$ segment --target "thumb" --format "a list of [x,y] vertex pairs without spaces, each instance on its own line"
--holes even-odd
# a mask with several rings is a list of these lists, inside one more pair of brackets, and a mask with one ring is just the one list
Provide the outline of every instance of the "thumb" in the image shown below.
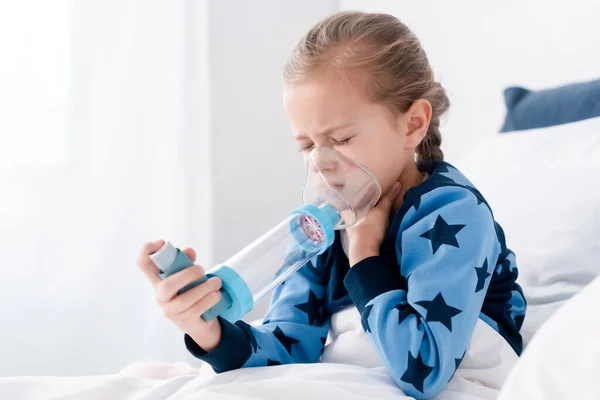
[[402,184],[397,180],[392,187],[380,200],[377,205],[377,206],[385,209],[390,210],[393,204],[401,190]]
[[190,259],[193,262],[197,261],[196,260],[196,252],[191,248],[186,248],[182,250]]

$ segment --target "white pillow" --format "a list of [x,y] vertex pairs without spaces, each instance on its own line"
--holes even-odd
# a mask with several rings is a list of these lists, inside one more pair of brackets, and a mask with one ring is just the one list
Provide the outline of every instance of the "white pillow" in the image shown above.
[[570,300],[547,321],[542,326],[510,373],[497,400],[525,399],[530,400],[600,399],[600,385],[598,385],[597,373],[600,362],[600,342],[598,338],[600,331],[600,315],[597,311],[600,300],[600,276]]
[[600,274],[600,264],[597,260],[600,255],[600,117],[588,120],[547,128],[499,134],[492,137],[455,165],[470,179],[488,201],[499,224],[504,228],[508,247],[515,252],[519,271],[518,283],[522,286],[529,305],[522,332],[524,343],[528,343],[538,327],[566,301]]

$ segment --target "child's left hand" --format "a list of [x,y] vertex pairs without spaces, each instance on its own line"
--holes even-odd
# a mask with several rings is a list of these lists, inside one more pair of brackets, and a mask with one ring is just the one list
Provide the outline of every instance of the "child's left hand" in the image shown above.
[[347,229],[349,241],[349,259],[351,267],[363,260],[372,256],[378,256],[380,253],[380,247],[389,226],[391,209],[401,191],[401,182],[396,182],[392,188],[382,197],[374,208],[370,211],[365,220],[356,226]]

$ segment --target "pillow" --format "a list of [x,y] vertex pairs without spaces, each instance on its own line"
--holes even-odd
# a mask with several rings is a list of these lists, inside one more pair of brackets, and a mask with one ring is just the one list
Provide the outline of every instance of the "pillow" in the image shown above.
[[600,387],[597,382],[597,368],[600,363],[600,343],[598,339],[600,332],[600,315],[597,311],[600,303],[600,278],[597,278],[550,318],[541,328],[510,373],[497,400],[527,399],[532,400],[560,400],[572,398],[585,399],[600,399]]
[[600,274],[600,263],[597,258],[600,253],[600,117],[568,124],[491,137],[469,155],[454,163],[473,183],[488,201],[499,224],[504,228],[508,247],[515,252],[521,285],[529,305],[522,331],[525,346],[540,325],[567,300]]
[[531,129],[558,125],[583,120],[600,116],[600,79],[588,82],[579,83],[538,91],[531,91],[521,87],[510,87],[504,90],[505,103],[507,108],[507,114],[501,132]]

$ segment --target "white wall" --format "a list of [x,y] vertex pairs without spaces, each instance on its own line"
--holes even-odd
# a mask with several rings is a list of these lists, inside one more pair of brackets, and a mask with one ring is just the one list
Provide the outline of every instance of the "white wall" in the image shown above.
[[508,85],[524,85],[534,89],[600,77],[600,30],[597,17],[600,13],[600,2],[593,0],[556,1],[536,0],[479,1],[475,0],[446,1],[440,0],[407,1],[387,0],[360,1],[356,0],[340,0],[341,9],[348,9],[391,13],[408,25],[419,38],[430,59],[435,72],[449,93],[452,106],[442,130],[445,150],[449,161],[471,149],[486,135],[491,135],[501,127],[505,110],[501,91]]

